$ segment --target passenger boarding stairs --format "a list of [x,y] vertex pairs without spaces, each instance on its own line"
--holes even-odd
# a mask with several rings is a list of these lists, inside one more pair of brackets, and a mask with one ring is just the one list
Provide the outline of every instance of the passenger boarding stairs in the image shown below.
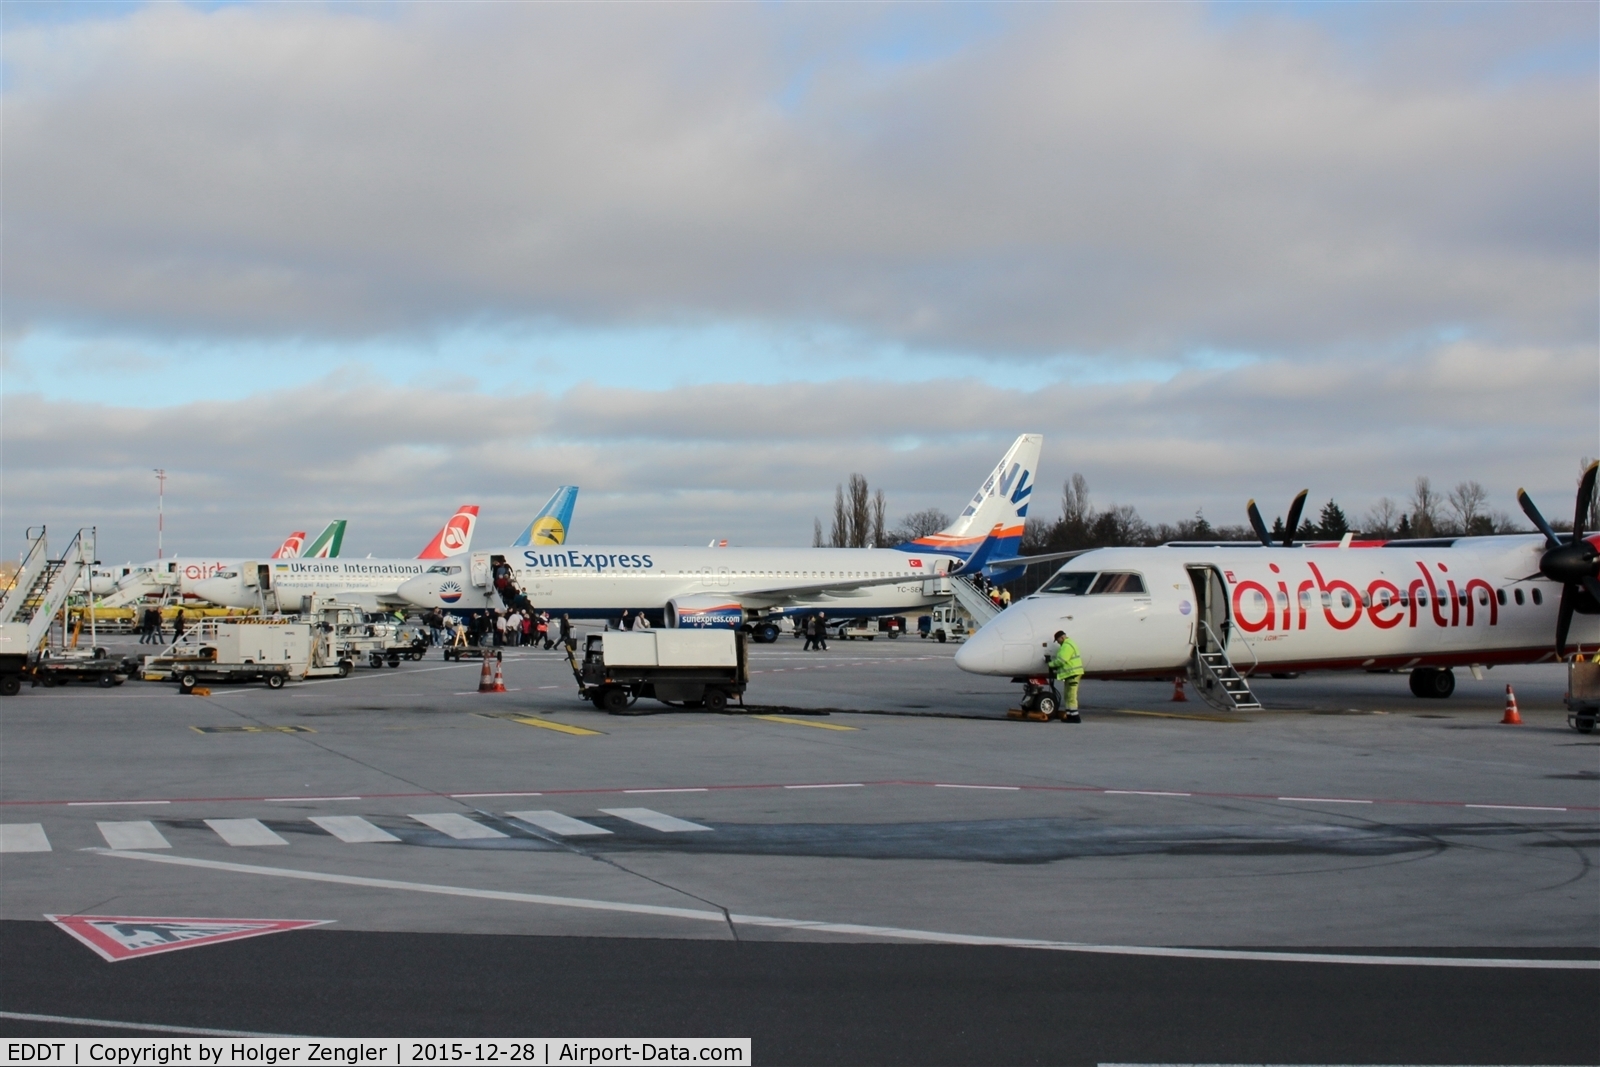
[[1214,706],[1231,711],[1258,711],[1263,709],[1244,677],[1235,667],[1211,627],[1201,621],[1203,640],[1196,645],[1191,671],[1199,695]]
[[27,653],[38,647],[47,634],[50,624],[73,590],[92,565],[94,553],[94,535],[92,530],[79,530],[60,559],[50,559],[45,528],[39,527],[28,532],[30,546],[11,588],[0,597],[0,624],[5,630],[4,652]]
[[956,599],[972,618],[975,629],[980,628],[1001,612],[969,577],[957,576],[951,579],[951,588]]

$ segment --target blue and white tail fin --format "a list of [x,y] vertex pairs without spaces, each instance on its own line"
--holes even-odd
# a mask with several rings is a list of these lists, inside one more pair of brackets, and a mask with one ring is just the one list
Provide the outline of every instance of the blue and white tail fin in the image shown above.
[[566,540],[579,490],[577,486],[560,486],[528,526],[512,544],[517,547],[535,545],[561,545]]
[[955,522],[943,530],[896,546],[900,550],[910,552],[934,552],[968,558],[992,537],[987,554],[997,558],[1016,556],[1021,541],[1043,442],[1043,434],[1024,434],[1019,436]]

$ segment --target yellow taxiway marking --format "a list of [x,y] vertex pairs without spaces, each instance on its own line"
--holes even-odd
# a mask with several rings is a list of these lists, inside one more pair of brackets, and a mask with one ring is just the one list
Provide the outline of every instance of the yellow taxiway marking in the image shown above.
[[860,728],[823,722],[810,721],[803,719],[772,715],[752,715],[751,718],[765,721],[838,731],[855,731]]
[[1200,721],[1230,723],[1240,723],[1250,721],[1242,718],[1233,718],[1217,716],[1145,711],[1129,709],[1115,709],[1113,713],[1152,717]]
[[557,731],[576,736],[604,736],[603,732],[571,725],[531,716],[508,715],[503,717],[511,721],[522,724]]

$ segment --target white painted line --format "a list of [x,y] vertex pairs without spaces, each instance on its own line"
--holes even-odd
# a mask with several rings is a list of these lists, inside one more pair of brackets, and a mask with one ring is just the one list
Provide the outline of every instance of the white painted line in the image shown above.
[[1467,804],[1463,807],[1475,809],[1528,811],[1547,811],[1564,812],[1570,810],[1566,807],[1515,805]]
[[397,842],[399,838],[380,828],[359,816],[322,816],[309,818],[310,821],[341,841],[347,843]]
[[967,789],[980,790],[1009,791],[1019,791],[1021,787],[1007,786],[985,785],[951,784],[936,783],[935,788]]
[[4,1011],[0,1011],[0,1018],[19,1021],[141,1031],[148,1032],[182,1034],[198,1036],[276,1038],[300,1039],[293,1035],[197,1028],[167,1025]]
[[440,813],[436,814],[410,814],[409,817],[453,838],[461,840],[504,838],[506,834],[457,813]]
[[619,809],[599,809],[605,813],[662,832],[709,832],[711,828],[648,809],[644,808],[623,808]]
[[613,832],[552,810],[539,810],[537,811],[519,811],[507,812],[510,816],[546,830],[559,836],[583,836],[608,835]]
[[683,793],[708,792],[708,788],[700,787],[690,788],[663,788],[622,790],[625,794]]
[[272,846],[287,845],[288,842],[258,820],[253,819],[205,819],[205,823],[229,845],[239,847]]
[[164,849],[172,846],[150,821],[107,822],[101,821],[97,825],[108,846],[113,849]]
[[1284,796],[1276,798],[1280,801],[1312,803],[1347,804],[1373,804],[1373,800],[1358,799],[1299,797]]
[[1132,790],[1103,790],[1104,795],[1131,795],[1177,797],[1191,797],[1192,793],[1182,792]]
[[1600,971],[1600,960],[1398,956],[1113,945],[960,934],[898,928],[725,913],[716,911],[451,886],[126,851],[91,849],[96,855],[251,875],[509,902],[675,918],[698,921],[947,944],[986,945],[1101,954],[1175,958],[1248,960],[1271,962],[1470,968]]
[[134,800],[132,801],[72,802],[68,802],[67,806],[127,806],[150,805],[164,805],[172,803],[167,800]]
[[472,798],[517,797],[542,796],[541,792],[489,792],[485,793],[472,793],[448,794],[452,799]]
[[13,852],[46,852],[53,851],[41,824],[0,824],[0,853]]
[[361,796],[328,796],[326,797],[292,797],[264,798],[264,802],[284,803],[301,802],[352,801],[363,800]]
[[787,785],[782,788],[792,790],[824,789],[841,788],[859,788],[864,787],[862,783],[832,783],[824,784]]

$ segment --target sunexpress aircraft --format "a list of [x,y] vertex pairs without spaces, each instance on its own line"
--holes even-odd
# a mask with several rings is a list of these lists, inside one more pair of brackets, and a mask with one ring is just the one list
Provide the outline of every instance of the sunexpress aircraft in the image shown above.
[[[477,505],[462,505],[414,559],[279,559],[268,562],[242,561],[194,585],[195,594],[212,603],[232,607],[263,607],[285,611],[297,611],[306,596],[329,598],[371,609],[404,605],[394,593],[400,584],[425,572],[436,561],[455,559],[469,552],[479,510]],[[577,487],[563,486],[552,495],[522,536],[530,543],[549,543],[548,538],[562,536],[570,525]]]
[[1523,490],[1517,499],[1540,533],[1377,542],[1293,543],[1304,492],[1296,500],[1282,544],[1273,544],[1252,500],[1249,509],[1261,546],[1179,543],[1149,548],[1112,548],[1081,552],[1035,594],[1013,603],[961,646],[955,663],[965,671],[1023,679],[1042,674],[1057,630],[1073,637],[1090,677],[1174,677],[1195,667],[1199,655],[1222,651],[1240,673],[1333,670],[1404,670],[1417,697],[1446,697],[1455,689],[1452,668],[1563,659],[1573,638],[1581,653],[1595,652],[1600,634],[1600,535],[1583,530],[1595,492],[1597,465],[1590,465],[1579,484],[1572,534],[1555,532]]
[[948,576],[1008,563],[1020,543],[1043,439],[1038,433],[1020,435],[956,521],[940,532],[886,549],[563,546],[558,551],[516,546],[471,553],[468,559],[437,564],[399,587],[398,595],[415,606],[459,611],[499,608],[521,596],[538,609],[579,618],[604,618],[642,609],[656,625],[731,628],[749,625],[763,641],[776,637],[778,617],[820,610],[833,617],[872,617],[916,610],[946,601],[950,595]]

